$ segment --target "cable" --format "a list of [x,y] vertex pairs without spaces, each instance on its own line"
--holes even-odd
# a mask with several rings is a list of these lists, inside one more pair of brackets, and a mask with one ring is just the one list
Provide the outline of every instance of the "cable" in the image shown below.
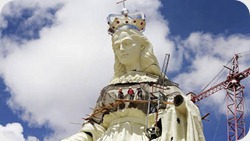
[[225,76],[227,72],[225,70],[217,79],[212,85],[213,87],[221,78],[221,77]]
[[248,51],[244,52],[238,53],[238,55],[243,55],[250,54],[250,51]]
[[[215,141],[215,138],[217,134],[218,128],[220,124],[221,118],[223,114],[220,114],[219,122],[218,123],[216,127],[215,134],[213,140],[214,141]],[[226,97],[225,95],[224,102],[225,104]]]
[[[244,103],[243,104],[245,112],[245,113],[243,114],[248,113],[249,109],[247,108],[246,108],[248,104],[246,99],[248,98],[246,97],[244,91],[243,94],[244,102],[243,100]],[[246,115],[243,120],[246,121],[245,119]],[[243,123],[246,124],[246,123],[247,122]],[[244,132],[246,133],[246,131]],[[244,124],[244,126],[245,126],[245,125]],[[245,134],[245,135],[246,135],[247,134]]]
[[[208,86],[220,75],[225,68],[224,66],[219,73],[205,86],[200,92],[200,93],[204,91],[206,89],[207,89]],[[227,63],[226,67],[227,65],[228,67],[228,64],[232,62],[233,58]],[[220,78],[222,75],[219,77]],[[217,81],[218,81],[218,80],[217,79]]]
[[221,113],[220,116],[218,124],[217,124],[214,136],[213,141],[215,141],[215,138],[217,134],[218,128],[219,127],[222,115]]

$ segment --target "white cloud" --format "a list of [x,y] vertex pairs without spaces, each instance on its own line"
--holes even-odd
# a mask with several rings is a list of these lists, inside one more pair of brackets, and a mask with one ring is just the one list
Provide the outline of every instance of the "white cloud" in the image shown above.
[[38,139],[36,137],[32,136],[28,136],[27,140],[25,140],[23,133],[23,128],[21,124],[19,123],[10,123],[5,126],[0,125],[0,138],[2,141],[38,141]]
[[8,124],[5,126],[0,125],[0,139],[6,141],[24,141],[24,137],[22,133],[23,133],[23,127],[18,123],[10,123],[12,124]]
[[2,7],[3,9],[7,3],[11,1],[12,0],[1,0],[0,3],[0,12],[2,11]]
[[[20,0],[15,1],[19,8],[35,6],[37,2],[45,8],[50,7],[59,3],[64,3],[63,7],[56,13],[56,19],[57,23],[51,28],[44,28],[40,33],[40,39],[27,42],[21,45],[17,45],[6,39],[3,45],[9,44],[8,48],[12,48],[9,54],[0,60],[0,71],[5,82],[11,93],[11,98],[8,103],[13,110],[22,110],[21,116],[24,120],[29,121],[30,126],[38,126],[46,124],[55,130],[55,134],[44,140],[58,140],[78,131],[80,126],[71,125],[70,122],[84,122],[81,118],[90,112],[89,108],[94,106],[101,89],[107,85],[113,74],[113,54],[111,46],[111,39],[107,32],[108,26],[106,23],[106,17],[111,13],[120,13],[121,7],[116,5],[114,1],[100,1],[96,0],[88,1],[75,0],[69,1],[59,1],[51,2],[44,1]],[[132,6],[131,11],[141,10],[147,14],[148,20],[147,28],[145,33],[155,46],[155,52],[158,56],[164,54],[162,50],[164,48],[172,53],[173,47],[170,41],[164,38],[168,35],[168,29],[165,22],[159,14],[158,9],[160,5],[159,1],[144,0],[144,2],[133,1],[129,2],[128,6],[136,4],[138,9]],[[10,14],[18,14],[18,8],[16,12],[9,13],[8,9],[4,12]]]
[[39,141],[36,137],[32,136],[27,136],[29,137],[25,140],[28,141]]

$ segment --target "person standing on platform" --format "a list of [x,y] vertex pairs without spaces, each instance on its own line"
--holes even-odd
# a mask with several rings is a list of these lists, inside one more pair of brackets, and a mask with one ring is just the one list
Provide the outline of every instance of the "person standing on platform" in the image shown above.
[[143,100],[143,98],[142,91],[140,87],[138,87],[137,90],[137,99],[139,100]]
[[124,99],[124,95],[122,91],[122,88],[119,88],[118,95],[119,100],[120,99]]
[[[124,95],[122,91],[122,88],[119,88],[118,93],[118,99],[124,99]],[[119,106],[120,111],[122,109],[124,109],[125,105],[124,103],[121,103]]]
[[134,100],[134,94],[135,94],[132,88],[133,87],[129,87],[128,92],[127,92],[129,96],[130,100]]

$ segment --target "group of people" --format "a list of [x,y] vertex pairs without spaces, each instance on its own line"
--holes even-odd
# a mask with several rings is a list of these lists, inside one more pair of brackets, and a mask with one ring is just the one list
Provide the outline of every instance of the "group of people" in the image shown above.
[[[134,89],[133,91],[132,87],[129,87],[128,91],[127,92],[128,97],[129,95],[129,100],[134,100],[135,94]],[[142,91],[140,87],[138,87],[137,90],[137,95],[136,93],[137,97],[137,100],[142,100],[143,98],[143,96]],[[121,87],[120,89],[119,87],[118,94],[118,98],[120,99],[124,99],[125,98],[124,94]]]

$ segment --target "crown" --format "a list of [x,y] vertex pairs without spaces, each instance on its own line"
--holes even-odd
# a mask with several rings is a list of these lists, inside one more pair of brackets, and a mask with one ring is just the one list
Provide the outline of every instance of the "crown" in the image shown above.
[[144,13],[140,12],[129,14],[129,13],[128,9],[124,8],[123,8],[121,12],[121,14],[111,14],[107,17],[107,21],[109,26],[108,32],[112,35],[117,31],[119,30],[126,29],[135,29],[141,32],[143,32],[145,29],[146,24],[145,17]]

